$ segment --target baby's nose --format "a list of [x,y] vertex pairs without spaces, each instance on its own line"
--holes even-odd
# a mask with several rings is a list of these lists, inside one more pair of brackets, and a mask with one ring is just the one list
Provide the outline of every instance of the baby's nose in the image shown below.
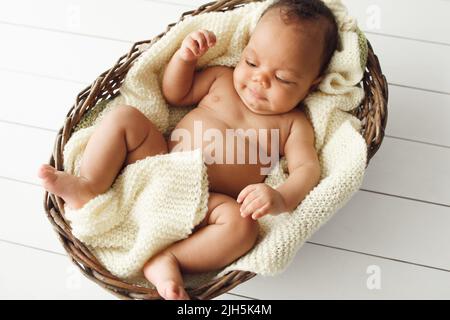
[[259,74],[254,75],[253,80],[254,81],[260,84],[262,87],[267,88],[269,87],[269,84],[267,76],[264,75],[259,73]]

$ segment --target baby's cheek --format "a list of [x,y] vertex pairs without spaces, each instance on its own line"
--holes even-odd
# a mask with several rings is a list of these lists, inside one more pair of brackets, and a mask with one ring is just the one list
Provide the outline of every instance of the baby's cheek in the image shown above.
[[233,85],[235,90],[238,92],[240,91],[242,86],[241,82],[238,77],[234,76],[233,81]]
[[245,83],[246,79],[248,79],[250,76],[248,72],[246,72],[245,68],[243,68],[239,63],[235,70],[235,76],[239,83],[241,84]]
[[278,91],[276,92],[272,92],[272,94],[269,98],[272,103],[273,109],[274,109],[281,113],[290,111],[296,104],[296,99],[295,94],[291,93],[281,92],[283,91]]
[[233,73],[233,82],[236,88],[240,83],[241,81],[240,78],[241,78],[240,73],[238,69],[239,68],[235,68],[235,69]]
[[235,84],[239,84],[241,81],[241,72],[236,68],[234,72],[233,77]]

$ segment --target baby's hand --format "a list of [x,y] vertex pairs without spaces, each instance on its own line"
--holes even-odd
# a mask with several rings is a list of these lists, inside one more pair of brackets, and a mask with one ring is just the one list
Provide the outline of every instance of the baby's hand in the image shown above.
[[211,31],[202,29],[191,33],[184,39],[180,48],[179,53],[181,59],[188,62],[193,61],[201,57],[207,52],[209,48],[214,46],[216,42],[216,38],[215,34]]
[[242,204],[240,209],[242,217],[247,217],[249,214],[255,220],[267,214],[275,215],[287,211],[284,199],[278,191],[263,183],[253,184],[246,187],[241,191],[237,198],[237,202]]

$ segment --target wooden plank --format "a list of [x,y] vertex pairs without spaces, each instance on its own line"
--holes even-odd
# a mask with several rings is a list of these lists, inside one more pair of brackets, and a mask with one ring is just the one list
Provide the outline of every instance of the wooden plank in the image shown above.
[[439,0],[435,1],[405,0],[342,0],[349,10],[350,14],[356,18],[362,30],[390,35],[443,43],[450,45],[450,25],[448,21],[448,13],[450,10],[450,2]]
[[386,134],[400,138],[416,140],[423,142],[445,146],[450,146],[450,95],[424,91],[395,86],[390,86],[389,91],[388,120],[388,124],[386,128]]
[[0,176],[36,184],[40,184],[40,180],[37,175],[38,169],[41,164],[48,162],[53,151],[53,147],[56,137],[56,133],[27,127],[18,126],[13,124],[3,123],[0,122],[0,137],[2,137],[1,146],[3,150],[8,150],[9,157],[2,157],[0,164]]
[[448,229],[450,222],[450,208],[416,201],[382,195],[369,192],[359,191],[344,208],[339,211],[309,239],[310,242],[389,258],[450,270],[450,265],[447,252],[450,252],[450,236]]
[[[8,25],[0,25],[0,34],[6,46],[11,49],[0,52],[0,68],[11,70],[11,69],[77,81],[90,83],[102,72],[111,67],[120,56],[129,50],[130,44],[122,42],[47,31],[30,29]],[[373,45],[374,49],[380,60],[383,71],[390,83],[449,93],[450,81],[450,75],[442,70],[450,70],[450,46],[446,46],[401,39],[397,39],[371,34],[367,36]],[[30,48],[35,48],[34,54],[30,56]]]
[[[115,296],[84,276],[74,264],[64,255],[54,254],[0,241],[0,253],[3,259],[0,267],[0,299],[6,300],[21,299],[33,300],[37,299],[54,300],[118,300]],[[223,294],[214,300],[244,300],[253,299],[250,297],[240,296],[229,294]]]
[[0,299],[53,299],[57,300],[88,299],[96,300],[99,299],[116,299],[111,295],[105,290],[83,276],[79,270],[70,261],[67,256],[48,253],[41,251],[10,244],[4,242],[0,242],[0,252],[3,258],[0,267]]
[[264,277],[258,276],[236,287],[233,292],[262,299],[400,299],[447,299],[450,295],[450,272],[438,270],[350,252],[306,243],[298,252],[291,265],[282,273],[273,277]]
[[0,25],[0,36],[4,42],[4,47],[9,49],[0,52],[0,69],[11,70],[70,80],[76,82],[91,83],[103,72],[112,67],[121,56],[129,51],[132,44],[110,40],[87,37],[71,34],[39,30],[7,25]]
[[[18,24],[84,34],[100,37],[106,37],[128,41],[135,41],[149,38],[164,30],[168,24],[176,21],[182,13],[188,10],[197,8],[208,1],[202,0],[193,0],[186,2],[179,0],[138,0],[125,2],[118,0],[113,1],[101,0],[92,1],[84,0],[42,0],[38,2],[30,0],[10,0],[0,2],[0,22]],[[350,14],[356,18],[360,27],[365,31],[400,37],[404,37],[450,44],[450,25],[447,20],[447,14],[450,9],[448,1],[436,0],[431,3],[417,0],[343,0]],[[126,23],[115,23],[124,19]],[[420,29],[416,26],[420,22]]]
[[375,191],[446,205],[450,205],[450,157],[450,149],[446,148],[389,138],[386,138],[383,143],[380,149],[372,160],[366,172],[362,188]]
[[89,36],[110,38],[128,42],[134,42],[146,39],[150,39],[164,31],[167,25],[177,21],[183,12],[190,9],[185,6],[138,0],[130,1],[112,0],[98,0],[94,1],[84,0],[43,0],[37,1],[25,0],[17,1],[2,1],[0,5],[0,21],[7,23],[80,34]]
[[379,59],[382,70],[386,77],[389,83],[442,92],[450,94],[450,73],[442,70],[450,70],[450,59],[447,58],[450,56],[450,46],[446,46],[430,43],[426,43],[409,40],[391,38],[370,33],[367,37],[371,43],[375,52]]
[[48,129],[56,132],[63,126],[67,114],[69,110],[75,102],[77,94],[86,88],[87,84],[61,80],[14,72],[4,70],[0,70],[0,84],[3,96],[2,107],[0,107],[0,120],[15,123]]
[[[423,267],[310,244],[305,244],[286,270],[276,277],[257,277],[233,289],[232,293],[260,299],[444,299],[450,295],[450,272]],[[5,299],[114,299],[108,293],[83,277],[66,257],[6,243],[0,241],[0,251],[5,260],[0,266],[0,284],[2,288],[0,298]],[[33,266],[33,272],[29,271],[30,261]],[[373,280],[379,275],[379,282]]]
[[61,254],[65,254],[65,250],[57,237],[57,235],[48,219],[43,205],[44,191],[43,187],[0,178],[0,190],[3,194],[8,196],[2,197],[2,203],[1,207],[3,213],[0,218],[0,240],[5,240]]

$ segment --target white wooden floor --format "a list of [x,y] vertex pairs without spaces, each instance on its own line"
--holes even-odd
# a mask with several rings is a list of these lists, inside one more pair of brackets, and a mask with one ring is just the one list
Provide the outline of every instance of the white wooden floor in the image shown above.
[[[450,106],[450,0],[344,0],[375,48],[390,86],[389,120],[386,137],[380,150],[371,163],[361,189],[346,207],[340,211],[302,247],[287,271],[278,277],[268,278],[256,277],[219,298],[226,299],[432,299],[450,299]],[[48,161],[56,134],[77,93],[113,64],[136,41],[151,38],[165,30],[166,25],[177,20],[181,13],[199,5],[205,1],[161,0],[2,0],[0,4],[0,91],[3,99],[0,108],[0,299],[115,299],[110,294],[86,279],[72,266],[45,216],[43,208],[43,193],[36,175],[38,165]]]

